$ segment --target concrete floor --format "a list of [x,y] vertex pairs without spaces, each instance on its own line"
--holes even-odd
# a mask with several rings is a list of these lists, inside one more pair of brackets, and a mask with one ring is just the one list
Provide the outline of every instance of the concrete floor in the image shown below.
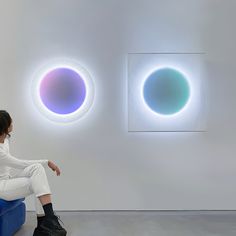
[[[84,211],[80,212],[56,212],[64,223],[64,227],[68,230],[68,236],[236,236],[236,211],[177,211],[120,211]],[[26,222],[20,230],[14,236],[32,236],[32,233],[36,224],[36,217],[34,212],[27,212],[27,217]]]

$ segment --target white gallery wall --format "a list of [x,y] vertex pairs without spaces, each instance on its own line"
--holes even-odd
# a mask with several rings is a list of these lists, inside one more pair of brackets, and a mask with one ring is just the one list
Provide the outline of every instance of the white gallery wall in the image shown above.
[[[55,161],[62,170],[60,178],[47,168],[47,173],[53,194],[54,209],[59,210],[145,210],[174,209],[183,210],[216,209],[236,209],[236,131],[236,59],[236,28],[234,28],[236,0],[77,0],[23,1],[1,0],[0,15],[0,108],[8,110],[14,121],[14,131],[11,138],[11,153],[21,159],[49,159]],[[127,113],[127,53],[154,53],[156,52],[206,52],[205,59],[207,71],[205,83],[207,90],[207,132],[129,133]],[[96,88],[94,104],[88,113],[77,122],[66,126],[51,122],[35,109],[28,93],[33,74],[38,67],[50,60],[59,57],[72,58],[86,68],[92,76]],[[33,197],[26,200],[28,210],[34,210]]]

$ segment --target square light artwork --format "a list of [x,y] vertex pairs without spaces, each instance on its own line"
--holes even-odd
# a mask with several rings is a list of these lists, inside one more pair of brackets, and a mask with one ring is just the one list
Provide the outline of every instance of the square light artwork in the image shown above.
[[207,87],[204,58],[204,53],[162,53],[142,54],[134,53],[128,55],[128,132],[197,132],[206,131],[206,91]]

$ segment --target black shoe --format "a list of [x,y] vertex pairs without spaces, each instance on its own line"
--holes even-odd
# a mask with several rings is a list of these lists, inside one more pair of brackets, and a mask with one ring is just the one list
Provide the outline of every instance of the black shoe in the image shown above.
[[[45,217],[45,218],[42,222],[40,226],[36,228],[39,228],[38,231],[44,232],[49,234],[45,234],[45,236],[47,235],[54,236],[65,236],[67,235],[67,231],[61,226],[58,220],[59,219],[60,221],[60,217],[55,215],[49,215]],[[44,236],[44,234],[42,234],[40,235]]]
[[37,227],[36,227],[34,231],[33,236],[51,236],[54,234],[51,234],[51,232],[47,230],[43,229],[39,226]]

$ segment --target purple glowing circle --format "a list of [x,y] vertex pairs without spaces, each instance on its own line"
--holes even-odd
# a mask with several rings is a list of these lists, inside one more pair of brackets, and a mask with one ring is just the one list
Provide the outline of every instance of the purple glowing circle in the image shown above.
[[79,109],[85,101],[86,93],[86,88],[85,83],[82,77],[75,71],[71,69],[67,68],[57,68],[52,70],[43,77],[40,85],[39,92],[42,103],[51,111],[58,114],[64,115],[72,113]]

